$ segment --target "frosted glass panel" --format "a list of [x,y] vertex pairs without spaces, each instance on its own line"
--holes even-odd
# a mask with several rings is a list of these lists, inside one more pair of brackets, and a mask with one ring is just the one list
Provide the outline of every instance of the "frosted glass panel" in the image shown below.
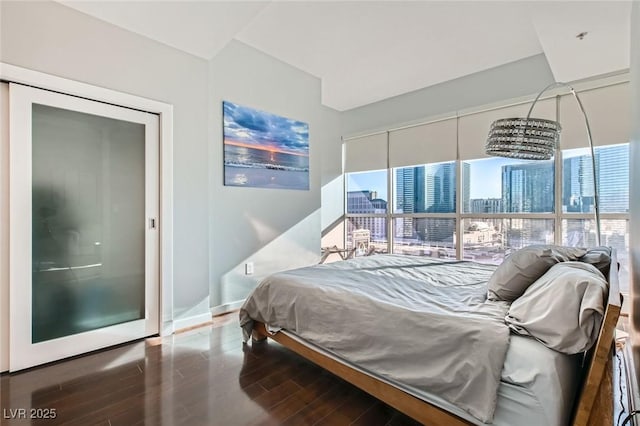
[[134,320],[144,318],[145,246],[145,125],[46,106],[33,104],[32,144],[33,150],[32,240],[33,283],[32,302],[32,342],[35,343]]

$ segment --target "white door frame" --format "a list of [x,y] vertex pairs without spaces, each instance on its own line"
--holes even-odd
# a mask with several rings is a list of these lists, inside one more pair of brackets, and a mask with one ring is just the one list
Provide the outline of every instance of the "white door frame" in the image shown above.
[[[161,336],[172,334],[174,330],[173,319],[173,105],[157,101],[59,77],[0,62],[0,79],[5,81],[19,83],[57,92],[153,113],[158,114],[160,118],[160,217],[162,221],[160,236],[160,271],[159,275],[160,283],[159,328]],[[0,321],[4,323],[9,321],[8,313],[0,310]],[[8,345],[8,342],[0,342],[0,346]]]

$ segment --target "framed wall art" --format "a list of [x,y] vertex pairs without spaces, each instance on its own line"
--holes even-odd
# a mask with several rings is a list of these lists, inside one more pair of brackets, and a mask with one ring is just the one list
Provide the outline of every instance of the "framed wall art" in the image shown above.
[[223,105],[224,143],[224,184],[228,186],[238,186],[305,190],[309,190],[309,127],[306,123],[233,103],[224,100]]

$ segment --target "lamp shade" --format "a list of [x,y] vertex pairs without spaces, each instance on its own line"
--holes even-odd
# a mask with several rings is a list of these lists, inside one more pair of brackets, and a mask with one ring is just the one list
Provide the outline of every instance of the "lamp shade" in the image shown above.
[[552,120],[533,118],[507,118],[494,121],[491,125],[485,149],[487,155],[530,160],[547,160],[552,158],[558,143],[561,127],[559,123]]

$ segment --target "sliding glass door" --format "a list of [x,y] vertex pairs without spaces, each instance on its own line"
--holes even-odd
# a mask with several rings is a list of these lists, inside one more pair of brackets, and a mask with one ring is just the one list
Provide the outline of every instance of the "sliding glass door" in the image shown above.
[[158,154],[158,119],[156,115],[19,85],[10,86],[11,136],[11,278],[10,369],[13,371],[158,333],[158,207],[159,203]]

